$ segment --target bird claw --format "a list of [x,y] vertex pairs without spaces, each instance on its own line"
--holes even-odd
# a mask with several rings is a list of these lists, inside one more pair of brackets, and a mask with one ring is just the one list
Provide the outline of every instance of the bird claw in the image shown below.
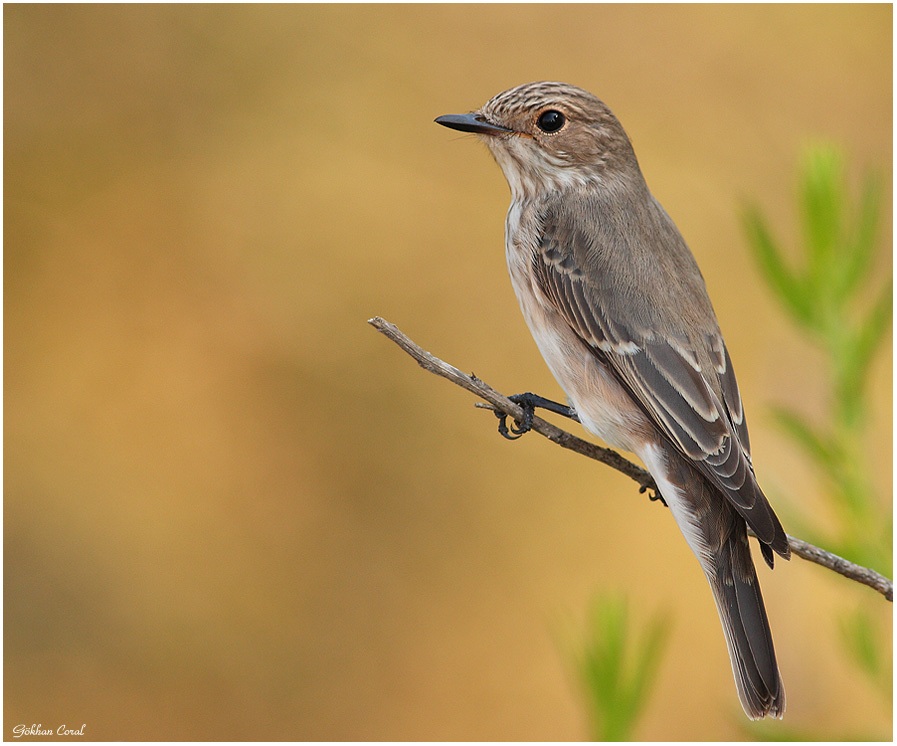
[[499,419],[498,430],[501,435],[507,439],[512,440],[517,439],[532,429],[535,409],[540,407],[578,421],[578,418],[572,408],[531,393],[523,393],[507,397],[523,409],[523,420],[514,420],[515,425],[508,426],[507,421],[508,415],[495,410],[495,415]]
[[498,429],[499,433],[505,438],[511,440],[515,440],[521,437],[529,428],[524,429],[522,424],[520,430],[513,425],[509,427],[507,424],[507,415],[497,411],[495,413],[499,420]]
[[512,440],[518,439],[524,434],[531,430],[536,405],[532,400],[532,395],[526,394],[512,395],[508,398],[523,409],[523,419],[519,421],[515,419],[513,424],[509,427],[507,423],[508,416],[506,413],[495,411],[495,415],[499,419],[498,430],[501,435],[507,439]]
[[663,496],[655,486],[641,485],[639,492],[644,493],[650,490],[653,491],[648,495],[649,501],[660,501],[665,507],[669,507]]

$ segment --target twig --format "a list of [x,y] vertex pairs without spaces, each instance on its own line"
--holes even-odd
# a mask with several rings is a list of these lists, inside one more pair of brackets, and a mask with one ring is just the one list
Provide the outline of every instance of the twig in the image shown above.
[[[391,323],[379,317],[374,317],[367,322],[395,343],[420,364],[426,370],[449,380],[486,401],[492,410],[506,414],[519,422],[524,414],[522,408],[472,374],[466,374],[421,348]],[[653,480],[648,472],[624,458],[616,451],[598,446],[573,435],[536,416],[532,423],[532,429],[562,447],[601,462],[630,477],[640,485],[640,492],[651,491],[655,494],[651,499],[657,499],[659,493]],[[891,580],[873,570],[860,566],[797,538],[788,535],[789,547],[795,555],[830,569],[847,578],[868,586],[879,592],[889,601],[893,601],[893,584]]]

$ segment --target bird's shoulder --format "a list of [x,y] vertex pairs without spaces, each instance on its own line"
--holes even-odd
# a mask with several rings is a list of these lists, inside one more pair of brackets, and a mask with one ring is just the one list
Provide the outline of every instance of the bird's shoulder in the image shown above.
[[543,201],[533,212],[530,234],[534,269],[542,274],[555,273],[577,283],[586,303],[600,309],[635,335],[671,334],[684,341],[691,337],[697,349],[719,334],[719,326],[698,265],[677,228],[659,203],[646,190],[598,191],[557,195]]

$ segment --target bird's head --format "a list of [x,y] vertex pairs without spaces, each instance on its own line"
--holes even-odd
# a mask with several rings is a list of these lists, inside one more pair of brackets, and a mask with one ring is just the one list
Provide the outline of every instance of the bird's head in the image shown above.
[[479,135],[485,142],[503,171],[515,196],[529,196],[549,189],[558,190],[590,184],[597,180],[609,184],[633,174],[641,178],[636,158],[628,137],[617,119],[603,102],[586,91],[568,84],[553,82],[538,82],[521,85],[496,95],[479,110],[466,114],[441,116],[434,121],[447,127]]

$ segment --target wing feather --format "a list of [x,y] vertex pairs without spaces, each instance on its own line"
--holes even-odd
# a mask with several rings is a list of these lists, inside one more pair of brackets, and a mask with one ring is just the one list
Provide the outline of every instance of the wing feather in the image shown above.
[[750,460],[750,446],[740,393],[722,337],[715,327],[690,333],[663,334],[620,315],[620,299],[613,297],[613,285],[603,276],[596,284],[594,272],[586,273],[581,265],[589,250],[581,233],[566,224],[562,214],[546,215],[539,244],[532,257],[533,276],[540,291],[582,340],[590,346],[670,443],[694,464],[703,475],[723,493],[763,541],[782,554],[787,554],[787,540],[780,524],[755,480]]

